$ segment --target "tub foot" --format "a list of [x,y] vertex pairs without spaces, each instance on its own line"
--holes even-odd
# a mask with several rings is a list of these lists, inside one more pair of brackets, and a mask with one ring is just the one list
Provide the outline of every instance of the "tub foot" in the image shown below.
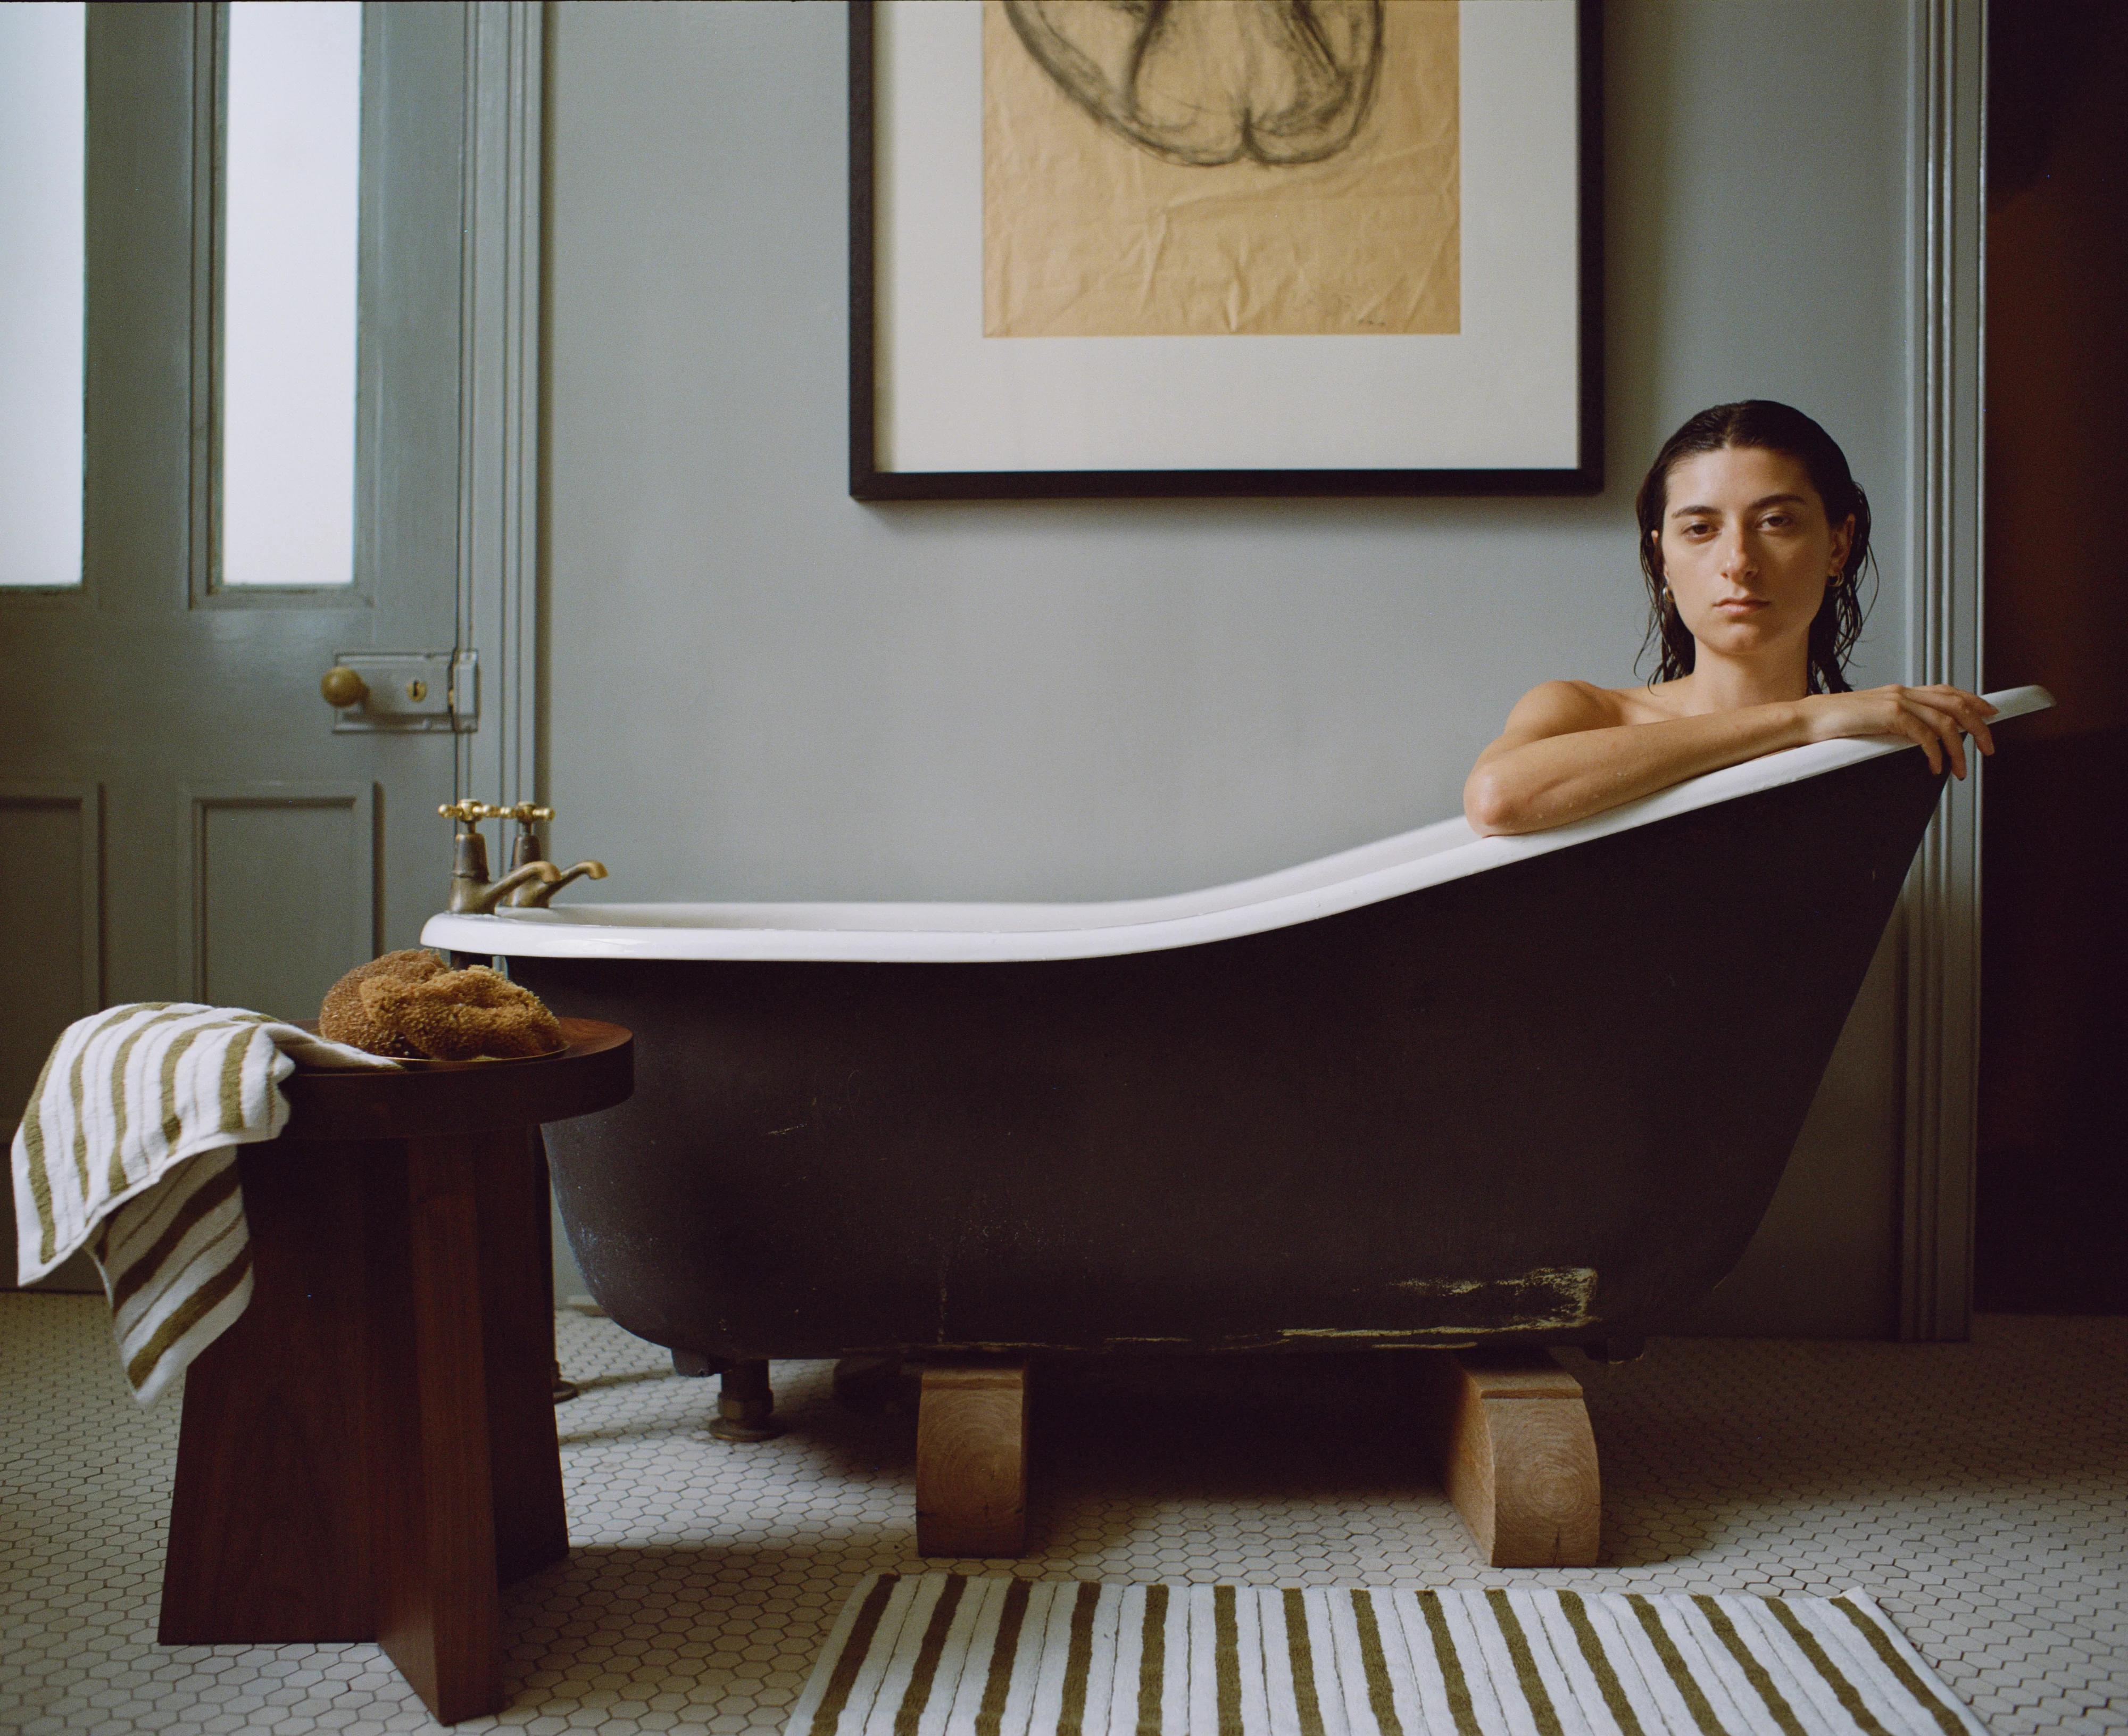
[[934,1366],[924,1368],[919,1406],[916,1478],[917,1552],[927,1557],[971,1558],[1017,1557],[1024,1551],[1027,1422],[1027,1365],[1021,1361]]
[[1497,1567],[1594,1566],[1598,1558],[1600,1482],[1595,1447],[1582,1389],[1549,1351],[1540,1348],[1440,1353],[1435,1366],[1441,1415],[1443,1485],[1488,1564]]
[[721,1374],[717,1417],[710,1424],[709,1433],[716,1439],[733,1442],[756,1442],[775,1438],[785,1431],[773,1416],[773,1400],[767,1360],[742,1360],[726,1364]]

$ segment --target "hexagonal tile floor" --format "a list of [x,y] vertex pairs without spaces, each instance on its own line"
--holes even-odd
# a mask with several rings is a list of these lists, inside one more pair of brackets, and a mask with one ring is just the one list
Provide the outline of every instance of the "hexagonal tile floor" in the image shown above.
[[[1671,1339],[1622,1367],[1571,1363],[1589,1388],[1606,1480],[1603,1567],[1518,1574],[1482,1568],[1441,1495],[1413,1476],[1402,1371],[1396,1355],[1056,1369],[1037,1391],[1033,1554],[1016,1563],[932,1563],[1044,1577],[1310,1584],[1544,1585],[1822,1595],[1864,1587],[1999,1736],[2128,1728],[2128,1320],[1988,1319],[1963,1346]],[[779,1729],[834,1612],[865,1572],[924,1567],[913,1554],[913,1416],[903,1407],[857,1413],[834,1402],[826,1363],[777,1364],[777,1401],[791,1432],[768,1443],[727,1446],[705,1434],[715,1382],[673,1377],[665,1353],[601,1320],[562,1316],[562,1358],[585,1393],[559,1412],[574,1553],[506,1594],[511,1708],[461,1729],[745,1732]],[[23,1732],[401,1731],[435,1726],[374,1646],[159,1648],[154,1640],[163,1536],[179,1411],[174,1396],[143,1414],[124,1391],[97,1298],[4,1296],[0,1317],[0,1728]]]

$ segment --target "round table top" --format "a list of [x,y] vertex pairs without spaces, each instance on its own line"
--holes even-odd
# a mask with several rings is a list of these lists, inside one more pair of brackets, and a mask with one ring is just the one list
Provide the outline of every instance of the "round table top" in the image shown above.
[[283,1083],[292,1111],[283,1136],[316,1140],[418,1138],[532,1126],[591,1113],[625,1101],[633,1090],[633,1035],[626,1028],[603,1021],[565,1018],[559,1020],[568,1047],[558,1054],[534,1058],[426,1064],[418,1068],[342,1070],[300,1068]]

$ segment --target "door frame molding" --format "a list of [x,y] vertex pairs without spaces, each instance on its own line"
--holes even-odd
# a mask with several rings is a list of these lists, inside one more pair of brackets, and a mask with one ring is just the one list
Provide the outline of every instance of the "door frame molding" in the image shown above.
[[[1915,0],[1911,16],[1909,206],[1909,583],[1907,680],[1980,688],[1982,678],[1986,0]],[[1906,1031],[1899,1336],[1908,1340],[1961,1340],[1970,1335],[1979,1025],[1981,825],[1983,777],[1977,753],[1969,779],[1952,783],[1924,840],[1905,889]]]
[[539,711],[544,21],[541,0],[469,0],[463,9],[466,38],[463,152],[458,497],[458,649],[478,649],[482,694],[479,728],[459,735],[456,794],[501,803],[537,799],[544,780],[539,760]]

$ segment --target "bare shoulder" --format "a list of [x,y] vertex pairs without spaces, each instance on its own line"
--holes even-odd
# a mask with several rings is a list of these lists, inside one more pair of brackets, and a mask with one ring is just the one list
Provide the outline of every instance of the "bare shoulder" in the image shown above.
[[1541,684],[1527,692],[1510,711],[1502,740],[1523,741],[1618,725],[1641,720],[1628,714],[1624,694],[1580,680],[1553,680]]
[[1663,721],[1691,715],[1693,708],[1687,693],[1688,683],[1681,679],[1621,689],[1599,690],[1616,710],[1616,721],[1622,725]]

